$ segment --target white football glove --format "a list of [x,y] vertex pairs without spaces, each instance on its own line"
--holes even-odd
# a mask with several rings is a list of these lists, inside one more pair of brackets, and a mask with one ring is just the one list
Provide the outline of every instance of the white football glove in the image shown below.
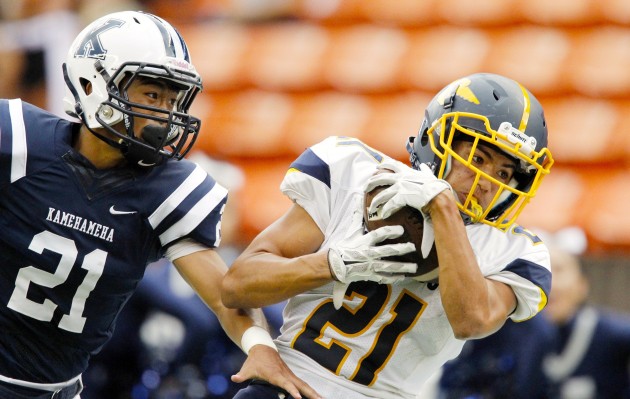
[[411,243],[390,244],[377,246],[377,244],[387,239],[399,238],[404,232],[403,226],[385,226],[367,233],[363,235],[362,217],[360,212],[355,212],[353,225],[355,225],[357,218],[359,222],[356,226],[351,226],[349,235],[343,240],[331,246],[328,253],[328,261],[332,276],[336,279],[333,291],[333,302],[336,309],[340,308],[347,288],[350,283],[356,281],[373,281],[384,284],[390,284],[404,279],[406,273],[414,273],[418,266],[414,263],[398,262],[381,259],[387,257],[404,255],[415,251],[415,245]]
[[403,273],[416,272],[417,264],[383,260],[381,258],[404,255],[415,251],[415,245],[411,243],[392,244],[377,246],[376,244],[384,240],[400,237],[404,233],[403,226],[384,226],[358,237],[351,238],[330,247],[328,255],[329,264],[334,278],[343,283],[348,283],[367,280],[385,284],[391,284],[404,278]]
[[419,171],[398,162],[387,162],[378,166],[378,168],[391,170],[395,173],[382,173],[372,176],[367,183],[365,192],[369,192],[379,186],[390,186],[375,196],[368,210],[369,220],[376,220],[385,219],[405,206],[410,206],[418,210],[422,213],[424,220],[423,240],[421,246],[421,252],[423,259],[427,257],[434,243],[434,232],[430,217],[422,210],[433,198],[445,190],[449,190],[454,193],[449,183],[442,179],[437,178],[426,164],[421,164]]

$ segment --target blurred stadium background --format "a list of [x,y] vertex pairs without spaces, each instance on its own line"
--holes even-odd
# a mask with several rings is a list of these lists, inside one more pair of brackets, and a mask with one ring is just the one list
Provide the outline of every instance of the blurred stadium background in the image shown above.
[[368,144],[403,161],[408,160],[404,145],[406,137],[417,134],[424,107],[439,88],[460,76],[481,71],[504,74],[521,82],[539,98],[546,110],[550,131],[550,145],[556,160],[554,169],[519,220],[524,226],[554,232],[570,226],[582,227],[588,237],[588,271],[594,275],[593,300],[630,310],[630,302],[625,284],[630,274],[627,257],[630,253],[630,128],[626,119],[630,113],[630,2],[623,0],[273,0],[173,1],[151,1],[153,11],[172,20],[189,43],[195,64],[204,78],[205,90],[195,107],[205,126],[197,148],[242,167],[247,177],[240,204],[242,238],[246,241],[280,215],[289,205],[277,188],[288,164],[309,145],[328,135],[358,136]]
[[[575,225],[583,229],[588,240],[584,254],[586,270],[591,279],[591,302],[630,312],[630,290],[625,286],[630,279],[630,219],[627,208],[630,203],[630,103],[630,2],[626,0],[189,0],[101,1],[57,0],[0,0],[0,11],[3,25],[56,8],[70,10],[79,18],[78,28],[101,14],[121,9],[143,9],[166,18],[181,32],[189,46],[195,66],[203,77],[205,88],[191,112],[202,119],[202,133],[195,147],[216,159],[241,167],[245,179],[236,201],[234,235],[230,238],[237,247],[245,245],[262,229],[286,210],[290,203],[277,189],[290,162],[308,146],[329,135],[355,136],[387,154],[406,162],[405,139],[417,133],[425,106],[439,88],[460,76],[481,71],[500,73],[520,81],[537,96],[545,108],[550,130],[550,145],[557,163],[536,197],[520,217],[521,225],[553,233]],[[43,61],[47,49],[11,47],[0,29],[0,98],[19,96],[44,108],[52,82],[45,80]],[[55,75],[63,85],[60,68]]]

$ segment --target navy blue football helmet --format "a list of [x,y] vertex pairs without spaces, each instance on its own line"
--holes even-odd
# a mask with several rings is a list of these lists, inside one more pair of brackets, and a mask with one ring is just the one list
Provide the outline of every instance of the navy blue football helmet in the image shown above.
[[[484,223],[505,230],[514,222],[525,206],[534,196],[544,176],[548,174],[553,163],[553,159],[547,147],[547,125],[541,104],[527,89],[514,80],[496,74],[478,73],[456,80],[445,87],[434,97],[425,110],[425,116],[417,136],[411,137],[407,145],[412,165],[416,170],[423,162],[430,166],[438,178],[447,178],[452,162],[460,162],[477,174],[466,201],[457,205],[467,221]],[[516,170],[512,181],[506,184],[485,173],[473,164],[472,159],[476,146],[481,144],[493,146],[515,160]],[[486,208],[477,203],[473,195],[480,179],[485,179],[499,186],[496,195]],[[456,140],[468,140],[474,144],[467,160],[451,149]]]

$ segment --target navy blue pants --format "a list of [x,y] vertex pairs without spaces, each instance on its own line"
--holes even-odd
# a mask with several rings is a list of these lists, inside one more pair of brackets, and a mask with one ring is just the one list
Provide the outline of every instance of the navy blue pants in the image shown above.
[[74,384],[59,391],[55,392],[50,392],[38,390],[11,384],[0,381],[0,398],[23,399],[72,399],[82,391],[83,387],[81,379]]
[[[235,395],[233,399],[294,399],[294,397],[289,394],[283,389],[270,384],[265,381],[253,380],[246,388],[242,389]],[[304,395],[303,399],[308,399]]]

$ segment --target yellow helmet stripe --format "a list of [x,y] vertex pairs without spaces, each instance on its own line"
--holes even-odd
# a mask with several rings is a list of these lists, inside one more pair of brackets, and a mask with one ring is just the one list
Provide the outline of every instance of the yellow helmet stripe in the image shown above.
[[528,93],[524,86],[519,83],[517,83],[521,90],[523,94],[524,98],[524,108],[522,118],[518,128],[521,132],[525,132],[530,114],[531,108],[531,101]]

